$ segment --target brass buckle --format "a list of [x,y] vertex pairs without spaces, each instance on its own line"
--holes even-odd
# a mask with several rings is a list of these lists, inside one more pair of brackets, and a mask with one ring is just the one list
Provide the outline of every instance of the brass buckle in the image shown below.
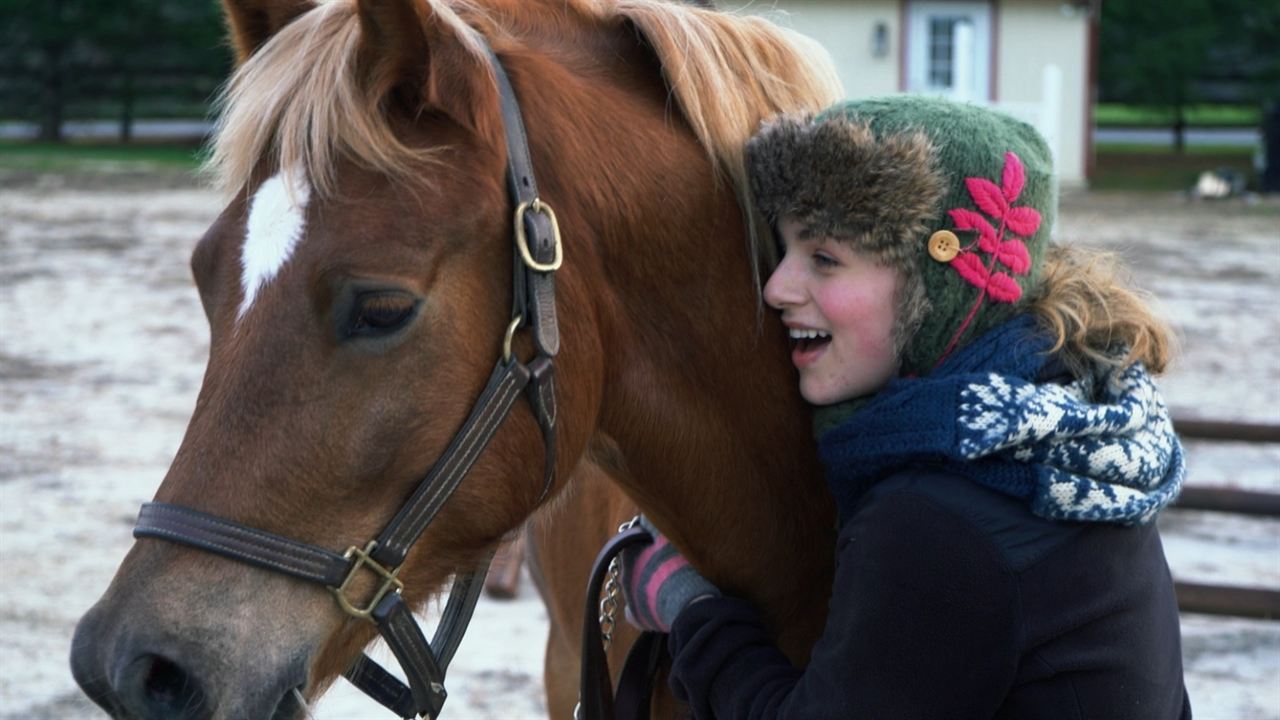
[[[553,208],[536,197],[532,200],[521,203],[515,211],[514,222],[518,249],[524,262],[530,269],[540,272],[549,272],[557,270],[562,266],[563,252],[561,237],[557,219]],[[554,243],[554,259],[549,263],[540,263],[532,255],[529,249],[524,223],[524,215],[529,210],[542,213],[550,220]]]
[[[377,546],[376,540],[371,540],[363,550],[353,546],[349,547],[343,555],[345,559],[356,559],[355,563],[342,583],[338,588],[329,588],[335,595],[338,603],[345,612],[357,618],[371,619],[371,613],[388,592],[400,593],[403,588],[403,582],[396,577],[399,571],[398,567],[390,570],[369,557]],[[365,608],[359,608],[347,598],[346,591],[363,565],[382,578],[382,583]]]

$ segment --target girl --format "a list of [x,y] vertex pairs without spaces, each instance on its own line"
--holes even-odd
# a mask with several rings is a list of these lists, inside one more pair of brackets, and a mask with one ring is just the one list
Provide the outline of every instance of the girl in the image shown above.
[[1191,718],[1182,676],[1178,612],[1170,574],[1152,518],[1178,494],[1184,472],[1181,448],[1149,373],[1164,370],[1169,335],[1136,295],[1120,286],[1104,260],[1048,242],[1057,204],[1049,150],[1031,126],[978,107],[913,96],[840,104],[815,118],[783,118],[764,127],[747,146],[753,194],[781,238],[783,257],[763,290],[790,333],[802,396],[817,407],[818,443],[841,524],[827,626],[803,671],[788,663],[750,603],[721,595],[663,539],[623,558],[629,616],[640,626],[670,632],[671,685],[698,718]]

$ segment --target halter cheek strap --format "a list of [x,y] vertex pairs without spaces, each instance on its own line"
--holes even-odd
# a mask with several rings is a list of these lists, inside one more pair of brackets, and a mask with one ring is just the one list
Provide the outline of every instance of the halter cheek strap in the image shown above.
[[[343,674],[361,690],[403,718],[437,718],[445,699],[444,676],[472,616],[493,553],[488,554],[476,569],[456,575],[442,619],[429,644],[401,595],[400,565],[482,453],[523,392],[543,433],[545,453],[544,480],[538,503],[546,498],[554,481],[557,410],[552,360],[560,348],[555,303],[554,271],[560,267],[563,250],[554,211],[538,197],[522,117],[513,88],[499,60],[488,50],[501,102],[508,155],[507,182],[514,205],[513,315],[504,342],[504,350],[469,416],[432,469],[380,535],[362,548],[352,546],[342,554],[181,506],[155,502],[142,505],[133,536],[174,542],[328,587],[344,612],[375,623],[408,678],[407,686],[365,654]],[[510,352],[511,336],[525,326],[531,329],[537,356],[525,365]],[[352,599],[347,590],[361,574],[373,573],[378,589],[365,602]]]

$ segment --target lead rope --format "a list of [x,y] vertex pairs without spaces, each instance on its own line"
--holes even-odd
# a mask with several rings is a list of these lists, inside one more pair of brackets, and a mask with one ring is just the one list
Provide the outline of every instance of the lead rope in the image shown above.
[[[611,648],[613,631],[616,625],[616,616],[619,605],[618,600],[620,589],[618,582],[621,574],[620,555],[612,558],[608,570],[603,595],[599,603],[599,612],[598,621],[600,625],[603,649],[607,652]],[[637,515],[622,524],[618,527],[617,535],[625,532],[634,527],[641,516]],[[581,720],[581,695],[573,710],[573,720]]]

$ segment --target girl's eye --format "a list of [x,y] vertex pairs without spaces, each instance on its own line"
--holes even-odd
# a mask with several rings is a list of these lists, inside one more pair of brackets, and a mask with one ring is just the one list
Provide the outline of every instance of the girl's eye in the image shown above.
[[834,258],[822,252],[815,252],[812,257],[813,259],[814,265],[820,269],[826,269],[835,267],[839,264]]
[[416,299],[400,293],[370,293],[361,296],[356,299],[351,318],[348,324],[348,333],[352,335],[382,335],[392,333],[399,329],[412,317],[417,306]]

